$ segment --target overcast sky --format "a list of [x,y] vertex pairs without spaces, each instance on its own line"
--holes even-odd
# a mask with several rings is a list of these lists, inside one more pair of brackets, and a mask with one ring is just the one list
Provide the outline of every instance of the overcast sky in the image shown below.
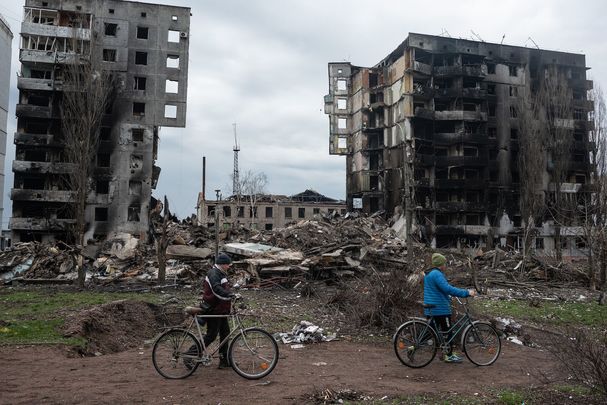
[[[607,2],[603,1],[440,1],[298,0],[216,0],[194,1],[164,1],[164,3],[190,7],[193,15],[191,20],[187,120],[186,128],[161,128],[158,165],[162,170],[155,197],[167,195],[172,209],[182,218],[195,211],[197,194],[201,188],[201,163],[203,154],[207,159],[207,196],[214,195],[213,190],[219,188],[226,194],[230,192],[230,176],[233,166],[233,136],[232,123],[237,122],[240,148],[240,171],[252,170],[266,173],[269,180],[268,191],[277,194],[294,194],[309,188],[333,198],[345,198],[345,158],[328,154],[328,119],[323,110],[323,97],[328,91],[327,63],[331,61],[349,61],[356,65],[372,67],[403,41],[410,32],[439,35],[446,31],[453,37],[472,38],[472,30],[487,42],[500,42],[505,34],[504,44],[533,47],[530,36],[541,48],[586,54],[590,80],[607,87],[607,48],[604,43],[606,31]],[[11,166],[14,156],[13,135],[16,125],[14,114],[17,98],[16,73],[11,78],[3,226],[6,228],[11,211],[9,196],[13,181]],[[15,35],[12,60],[14,73],[18,71],[18,40],[23,2],[12,0],[0,2],[0,13],[6,17]]]

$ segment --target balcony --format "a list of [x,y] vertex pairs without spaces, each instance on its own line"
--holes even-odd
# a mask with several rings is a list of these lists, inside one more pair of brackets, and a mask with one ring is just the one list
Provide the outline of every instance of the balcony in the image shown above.
[[80,57],[80,55],[70,52],[41,51],[25,49],[20,50],[19,60],[23,63],[31,63],[54,64],[59,63],[63,64],[74,63],[78,61]]
[[439,167],[459,166],[480,167],[485,167],[488,163],[488,157],[472,156],[436,156],[436,166]]
[[434,118],[434,110],[424,108],[420,107],[416,107],[414,113],[415,117],[425,119],[433,120]]
[[76,166],[72,163],[54,162],[35,162],[14,160],[12,166],[13,172],[18,173],[39,173],[46,174],[44,173],[66,174],[70,173],[75,170]]
[[16,116],[19,118],[27,117],[34,118],[44,118],[49,119],[53,117],[52,111],[51,107],[47,106],[42,106],[27,104],[17,104],[16,109]]
[[411,72],[421,73],[425,75],[431,75],[432,73],[432,67],[429,65],[421,62],[415,61],[414,60],[411,66],[411,67],[406,70],[409,71],[413,71]]
[[462,91],[462,97],[466,98],[477,99],[483,99],[487,97],[487,91],[483,89],[477,88],[463,88]]
[[32,35],[56,38],[65,38],[89,41],[91,38],[91,30],[84,28],[75,28],[64,26],[50,25],[27,22],[22,22],[21,27],[21,35]]
[[436,189],[445,190],[450,190],[473,189],[484,189],[486,185],[485,180],[471,179],[435,179],[434,183]]
[[455,110],[451,111],[435,111],[434,116],[436,120],[446,120],[469,121],[487,121],[487,113],[478,111],[472,111]]
[[48,79],[36,79],[32,78],[18,77],[17,87],[21,90],[39,90],[43,91],[60,90],[61,82]]
[[435,231],[436,235],[461,235],[465,234],[464,230],[464,226],[460,225],[436,225]]
[[73,201],[76,192],[71,191],[45,190],[17,189],[13,188],[10,195],[11,200],[16,201],[27,201],[50,202],[67,203]]
[[61,144],[54,143],[54,135],[50,134],[36,134],[22,133],[16,132],[14,135],[14,143],[17,145],[40,146],[54,146],[61,147]]
[[462,76],[477,77],[484,78],[487,74],[487,69],[486,65],[472,65],[462,66],[456,65],[458,66],[434,66],[434,75],[439,77],[454,76]]
[[485,134],[471,133],[435,133],[433,139],[436,144],[448,145],[460,143],[464,142],[468,143],[481,144],[488,144],[488,139]]
[[434,165],[435,160],[435,156],[433,155],[416,153],[414,159],[415,164],[417,165],[426,166],[430,166]]
[[47,231],[62,231],[67,229],[69,225],[75,223],[75,219],[58,219],[36,218],[28,218],[14,217],[9,219],[9,228],[13,230]]

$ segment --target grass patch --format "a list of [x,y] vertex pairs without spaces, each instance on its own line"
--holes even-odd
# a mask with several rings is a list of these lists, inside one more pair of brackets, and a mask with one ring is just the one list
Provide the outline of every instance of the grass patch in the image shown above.
[[485,301],[478,301],[474,303],[475,308],[481,312],[494,316],[505,317],[510,317],[516,319],[559,325],[583,325],[593,327],[600,327],[607,326],[607,306],[601,306],[594,302],[557,302],[543,301],[540,307],[532,307],[526,301],[518,300],[487,300]]
[[113,301],[127,299],[131,299],[148,302],[158,302],[161,296],[157,294],[88,292],[58,292],[42,290],[28,291],[19,291],[8,289],[0,291],[0,344],[64,344],[72,346],[79,346],[84,344],[84,340],[76,338],[64,338],[59,330],[68,313]]
[[528,400],[522,392],[510,390],[503,390],[497,394],[498,400],[500,404],[509,405],[519,405],[523,404],[528,403]]

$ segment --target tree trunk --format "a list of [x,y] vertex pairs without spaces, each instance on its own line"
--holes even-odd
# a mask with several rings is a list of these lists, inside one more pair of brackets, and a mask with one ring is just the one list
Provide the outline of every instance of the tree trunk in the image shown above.
[[165,243],[166,236],[164,234],[157,243],[158,255],[158,283],[164,283],[166,279],[166,251],[163,247]]
[[561,236],[561,227],[562,226],[559,225],[555,226],[555,239],[554,237],[555,243],[555,248],[556,258],[559,262],[562,261],[562,257]]
[[594,255],[592,247],[592,245],[589,246],[588,261],[588,285],[589,289],[594,290],[596,290],[595,267],[595,262]]
[[82,254],[78,252],[77,259],[77,266],[78,272],[77,283],[80,288],[84,288],[85,284],[86,276],[86,270],[84,267],[84,258]]

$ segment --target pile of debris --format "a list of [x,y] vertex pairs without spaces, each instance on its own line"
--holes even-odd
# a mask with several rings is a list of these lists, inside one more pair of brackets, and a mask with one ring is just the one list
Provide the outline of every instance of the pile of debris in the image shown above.
[[302,320],[300,323],[294,326],[291,332],[281,333],[276,334],[284,344],[300,344],[313,343],[328,342],[336,339],[336,334],[324,335],[324,329],[310,322]]

